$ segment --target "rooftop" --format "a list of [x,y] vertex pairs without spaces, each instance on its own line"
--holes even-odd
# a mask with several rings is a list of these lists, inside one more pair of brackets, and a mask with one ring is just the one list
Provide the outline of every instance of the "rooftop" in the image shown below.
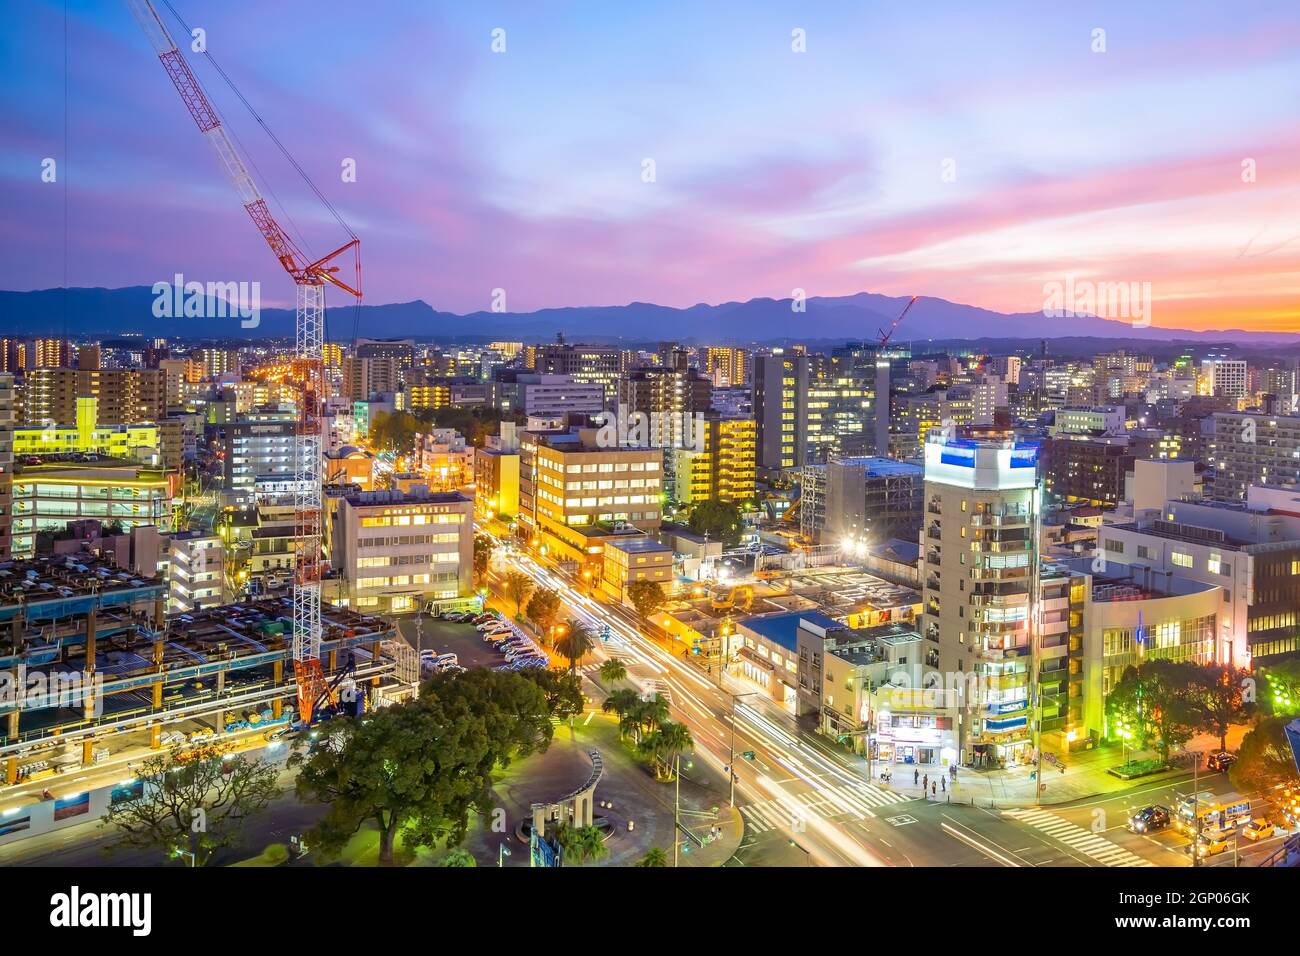
[[795,612],[780,612],[748,618],[742,622],[741,626],[757,634],[767,640],[792,652],[798,649],[798,634],[801,624],[809,624],[827,631],[845,629],[843,624],[824,614],[813,611],[799,611]]
[[642,535],[607,540],[604,545],[608,548],[614,548],[620,551],[631,554],[638,553],[655,553],[672,552],[672,548],[650,537]]

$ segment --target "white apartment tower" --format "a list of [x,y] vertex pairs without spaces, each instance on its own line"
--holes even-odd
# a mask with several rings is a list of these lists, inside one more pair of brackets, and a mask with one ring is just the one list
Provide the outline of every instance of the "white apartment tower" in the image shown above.
[[984,766],[1020,761],[1032,750],[1031,710],[1037,669],[1029,624],[1036,589],[1039,494],[1037,487],[1038,445],[1001,441],[942,438],[934,430],[924,444],[924,522],[921,534],[922,632],[927,681],[958,690],[957,738],[962,764]]

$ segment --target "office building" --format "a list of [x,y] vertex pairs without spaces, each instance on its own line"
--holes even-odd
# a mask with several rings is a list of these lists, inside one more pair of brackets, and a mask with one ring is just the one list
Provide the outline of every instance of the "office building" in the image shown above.
[[330,551],[331,566],[338,569],[350,606],[390,613],[414,610],[428,600],[442,600],[468,595],[472,588],[473,556],[473,501],[458,492],[439,493],[417,486],[408,491],[347,491],[338,496],[337,507],[331,511]]
[[1251,487],[1244,503],[1168,501],[1159,515],[1138,517],[1132,522],[1102,526],[1099,530],[1099,554],[1107,560],[1128,564],[1137,572],[1176,577],[1222,587],[1224,608],[1213,659],[1239,666],[1269,664],[1300,651],[1300,492],[1290,488]]
[[516,414],[522,412],[528,416],[545,417],[561,417],[572,414],[588,416],[597,414],[605,408],[606,400],[605,386],[599,382],[580,382],[570,375],[533,373],[513,370],[503,370],[495,383],[497,408],[504,414]]

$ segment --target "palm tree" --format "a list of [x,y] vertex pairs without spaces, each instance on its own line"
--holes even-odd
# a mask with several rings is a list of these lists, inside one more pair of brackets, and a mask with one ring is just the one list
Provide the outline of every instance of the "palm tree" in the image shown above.
[[667,867],[668,864],[666,852],[662,849],[658,847],[653,847],[634,865],[637,867]]
[[602,683],[614,684],[627,678],[627,668],[621,659],[612,658],[600,664],[599,675]]
[[636,712],[640,724],[647,730],[654,730],[669,720],[670,712],[668,703],[662,695],[656,692],[653,696],[642,701]]
[[631,712],[641,701],[640,695],[632,688],[623,688],[610,693],[602,704],[602,710],[607,713],[614,713],[621,719]]
[[568,622],[566,633],[556,641],[556,650],[569,660],[569,670],[574,672],[578,661],[593,649],[595,643],[592,637],[590,630],[585,623],[575,619]]
[[682,723],[674,722],[664,722],[658,731],[665,749],[665,761],[670,767],[674,757],[680,753],[693,747],[694,741],[689,729]]
[[673,758],[682,751],[690,748],[693,744],[693,739],[688,729],[682,723],[664,722],[659,728],[645,736],[638,742],[638,749],[654,763],[656,779],[671,780],[673,775]]
[[563,823],[556,830],[556,840],[563,848],[565,855],[580,863],[589,861],[596,862],[608,855],[609,851],[600,829],[593,825],[574,828]]

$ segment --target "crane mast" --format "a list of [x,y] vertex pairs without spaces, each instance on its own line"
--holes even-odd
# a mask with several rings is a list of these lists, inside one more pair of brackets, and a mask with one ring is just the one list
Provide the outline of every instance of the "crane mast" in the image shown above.
[[321,462],[323,450],[321,412],[325,396],[323,358],[325,319],[325,284],[332,284],[360,300],[358,259],[356,288],[339,279],[333,260],[350,250],[357,256],[360,241],[355,237],[319,260],[309,260],[276,221],[216,112],[150,0],[127,0],[181,98],[231,180],[248,215],[295,284],[295,361],[302,379],[294,457],[295,558],[292,649],[300,721],[310,722],[314,706],[325,686],[321,663],[322,497]]

